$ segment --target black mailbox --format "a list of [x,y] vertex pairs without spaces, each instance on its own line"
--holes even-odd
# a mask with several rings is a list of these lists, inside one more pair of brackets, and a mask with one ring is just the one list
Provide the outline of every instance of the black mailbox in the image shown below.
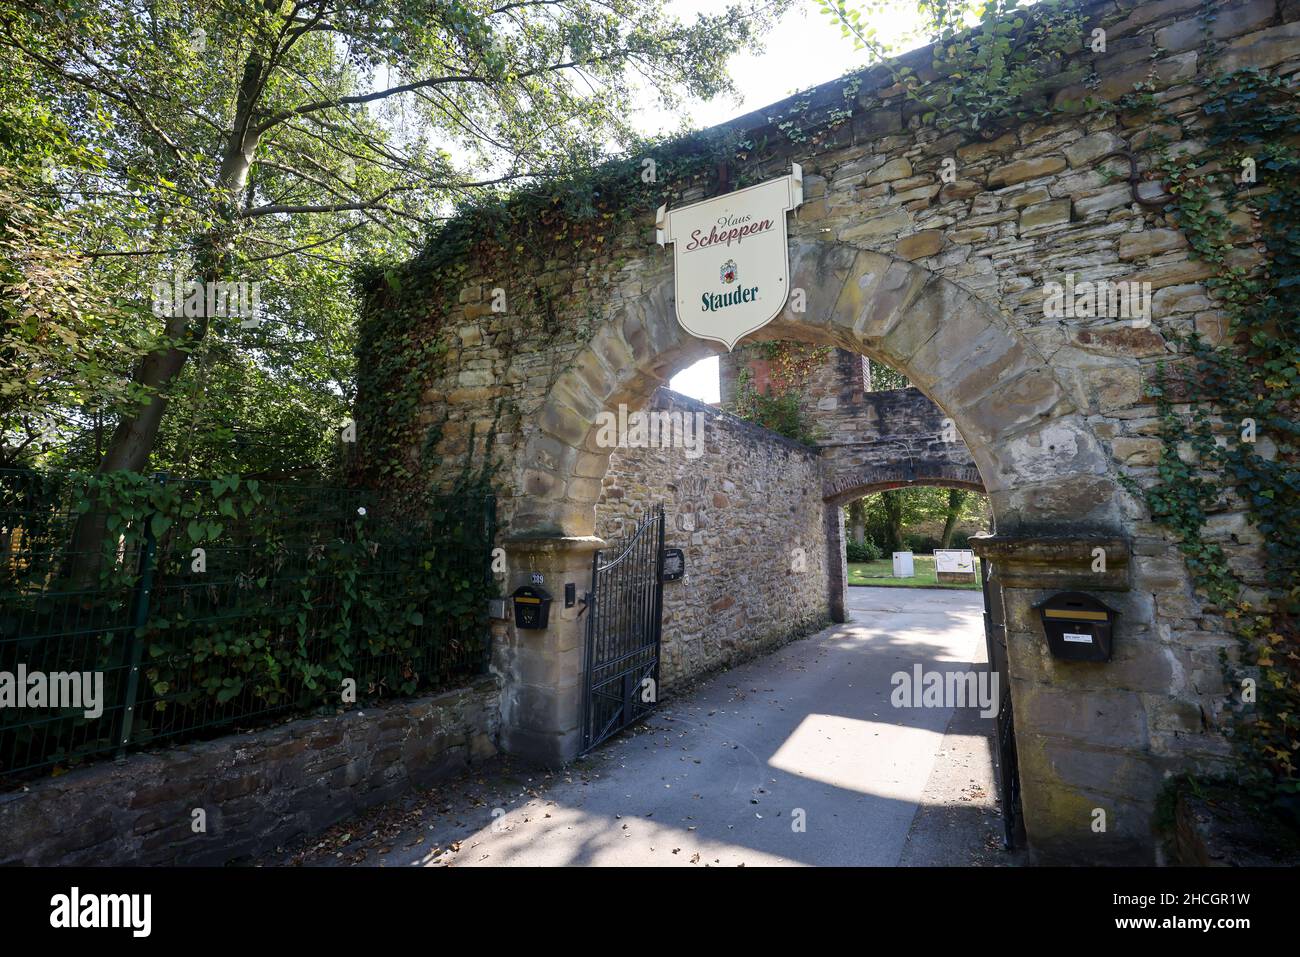
[[522,629],[545,629],[547,626],[552,598],[546,590],[536,586],[521,586],[512,593],[516,627]]
[[684,550],[677,548],[664,548],[662,555],[662,562],[661,581],[668,582],[681,580],[684,576],[685,562]]
[[1113,626],[1118,612],[1092,596],[1079,592],[1067,592],[1053,596],[1033,607],[1040,611],[1051,654],[1061,659],[1083,661],[1109,661],[1112,654]]

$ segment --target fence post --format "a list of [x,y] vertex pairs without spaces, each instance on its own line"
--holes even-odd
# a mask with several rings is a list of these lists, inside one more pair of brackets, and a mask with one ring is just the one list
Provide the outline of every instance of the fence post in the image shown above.
[[[137,633],[147,625],[155,562],[156,541],[153,531],[153,518],[155,513],[150,513],[145,520],[145,534],[139,562],[138,576],[132,602],[131,623],[128,633],[125,658],[129,666],[123,711],[121,737],[116,756],[117,761],[123,760],[132,732],[137,701],[143,645]],[[155,477],[160,485],[165,484],[167,475],[159,472]]]

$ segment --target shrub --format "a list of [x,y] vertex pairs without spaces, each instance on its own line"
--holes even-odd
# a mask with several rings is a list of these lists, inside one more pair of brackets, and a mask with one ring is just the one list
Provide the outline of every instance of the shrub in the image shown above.
[[881,549],[869,538],[865,538],[861,544],[849,540],[846,544],[846,557],[849,562],[870,562],[880,560],[883,556]]

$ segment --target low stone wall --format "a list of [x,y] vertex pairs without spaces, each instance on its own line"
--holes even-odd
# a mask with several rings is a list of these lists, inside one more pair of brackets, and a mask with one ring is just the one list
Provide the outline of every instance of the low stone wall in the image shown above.
[[612,453],[596,511],[596,535],[613,541],[653,504],[664,503],[667,519],[665,546],[684,549],[687,573],[681,581],[665,583],[661,682],[664,689],[740,660],[823,626],[829,619],[828,551],[819,452],[680,394],[660,388],[650,403],[650,409],[705,417],[702,453],[692,459],[683,448],[618,448]]
[[1216,867],[1300,867],[1300,851],[1291,832],[1281,824],[1249,806],[1243,795],[1212,788],[1210,793],[1198,797],[1182,789],[1176,797],[1173,842],[1177,863],[1185,866]]
[[[496,752],[499,723],[499,683],[487,676],[466,687],[431,696],[328,717],[299,720],[273,728],[99,764],[30,785],[26,790],[0,795],[0,865],[224,864],[260,853],[414,788],[428,785]],[[197,809],[204,811],[206,832],[194,832]]]

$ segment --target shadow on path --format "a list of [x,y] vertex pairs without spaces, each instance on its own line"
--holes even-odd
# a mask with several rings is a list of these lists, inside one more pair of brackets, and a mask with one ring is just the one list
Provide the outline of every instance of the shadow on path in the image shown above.
[[412,865],[857,865],[1013,863],[999,848],[1000,827],[990,749],[993,721],[972,708],[894,708],[890,702],[894,672],[984,670],[981,595],[964,592],[857,588],[851,591],[851,621],[791,644],[681,692],[651,717],[560,772],[543,772],[500,758],[467,775],[345,822],[293,853],[269,857],[264,863]]

